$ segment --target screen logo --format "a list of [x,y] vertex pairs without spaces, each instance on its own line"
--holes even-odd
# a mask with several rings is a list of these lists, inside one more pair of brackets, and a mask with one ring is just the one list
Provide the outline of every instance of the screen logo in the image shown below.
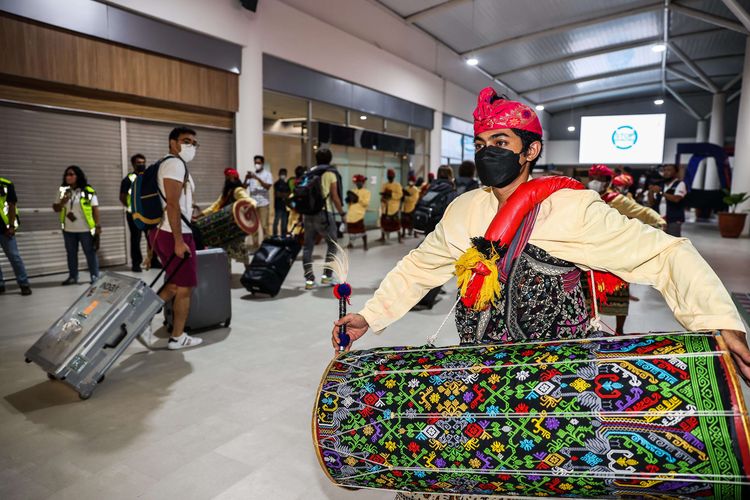
[[624,150],[632,148],[637,142],[638,138],[638,134],[634,127],[625,125],[617,127],[612,134],[611,139],[612,143],[617,149]]

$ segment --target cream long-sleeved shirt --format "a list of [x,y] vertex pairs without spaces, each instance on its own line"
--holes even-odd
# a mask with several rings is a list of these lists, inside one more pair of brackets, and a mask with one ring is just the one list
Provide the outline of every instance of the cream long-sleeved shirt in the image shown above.
[[[679,323],[688,330],[717,329],[746,330],[723,283],[687,239],[674,237],[634,219],[629,219],[604,203],[596,192],[589,190],[565,190],[556,192],[543,201],[529,241],[555,257],[574,263],[584,270],[592,269],[611,272],[628,282],[651,285],[663,295]],[[464,193],[448,207],[442,220],[421,245],[404,257],[384,279],[375,293],[360,312],[374,331],[382,330],[406,314],[428,290],[446,283],[454,275],[454,262],[471,246],[470,237],[483,235],[498,209],[498,201],[489,188]]]
[[610,201],[609,205],[625,216],[632,219],[637,219],[644,223],[658,228],[666,226],[666,221],[662,218],[658,212],[648,207],[639,204],[631,198],[620,194]]

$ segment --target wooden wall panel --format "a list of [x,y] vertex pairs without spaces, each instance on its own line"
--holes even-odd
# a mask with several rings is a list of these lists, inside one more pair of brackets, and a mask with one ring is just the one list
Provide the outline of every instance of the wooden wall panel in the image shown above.
[[89,111],[113,115],[119,117],[143,119],[170,123],[216,127],[230,130],[234,128],[233,119],[230,113],[226,112],[213,114],[200,113],[154,106],[143,104],[69,94],[58,91],[51,91],[15,85],[7,85],[0,83],[0,101],[25,104],[42,105],[64,109]]
[[236,112],[238,108],[238,75],[125,47],[7,16],[0,16],[0,73],[14,76],[130,95],[207,109]]

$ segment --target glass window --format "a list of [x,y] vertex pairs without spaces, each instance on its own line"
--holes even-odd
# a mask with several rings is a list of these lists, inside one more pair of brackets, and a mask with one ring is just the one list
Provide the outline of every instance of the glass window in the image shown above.
[[409,137],[409,125],[405,123],[393,120],[388,119],[385,123],[385,130],[387,134],[401,136],[405,137]]
[[340,125],[346,125],[346,109],[333,105],[316,101],[312,101],[312,119],[317,121]]
[[349,115],[349,122],[351,126],[379,132],[384,132],[384,120],[376,116],[354,110],[350,110]]
[[411,128],[411,137],[415,142],[415,154],[429,154],[429,130],[413,126]]
[[307,120],[307,100],[273,92],[268,91],[264,91],[263,98],[263,115],[264,131],[269,132],[291,135],[301,135],[303,126]]
[[441,156],[447,158],[450,164],[456,164],[461,163],[463,156],[463,136],[464,135],[443,129],[441,132]]

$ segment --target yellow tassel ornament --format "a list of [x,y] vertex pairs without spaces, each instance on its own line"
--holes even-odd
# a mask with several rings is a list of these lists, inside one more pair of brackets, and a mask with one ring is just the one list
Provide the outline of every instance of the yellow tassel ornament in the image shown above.
[[469,307],[476,311],[485,310],[490,304],[494,305],[502,292],[501,284],[498,278],[498,263],[501,256],[492,248],[489,259],[475,247],[471,247],[458,259],[455,265],[455,270],[461,294],[461,299],[465,306]]

